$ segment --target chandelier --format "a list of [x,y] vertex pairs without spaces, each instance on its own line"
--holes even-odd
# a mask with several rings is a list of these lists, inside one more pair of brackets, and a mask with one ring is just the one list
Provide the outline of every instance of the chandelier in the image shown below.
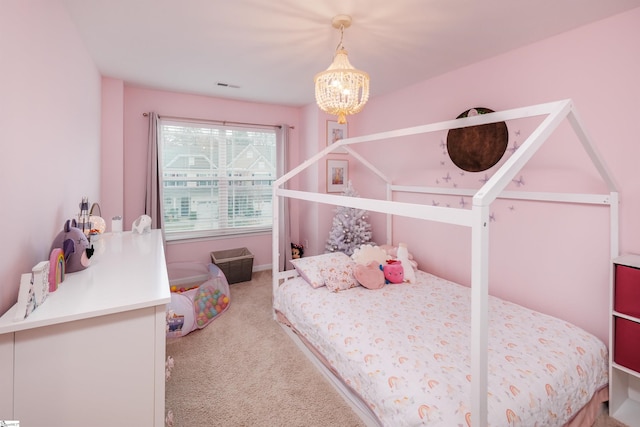
[[365,72],[355,69],[350,63],[347,56],[347,51],[343,45],[343,39],[344,29],[351,25],[351,17],[346,15],[338,15],[332,19],[332,26],[341,32],[340,41],[337,47],[333,62],[325,71],[319,73],[314,77],[316,102],[323,111],[333,115],[338,115],[338,124],[345,124],[347,115],[356,114],[362,110],[369,97],[369,75]]

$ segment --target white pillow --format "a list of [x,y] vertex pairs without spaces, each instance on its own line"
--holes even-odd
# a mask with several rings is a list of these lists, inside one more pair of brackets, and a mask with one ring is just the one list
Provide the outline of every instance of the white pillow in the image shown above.
[[354,263],[349,256],[341,252],[333,252],[314,256],[310,256],[291,260],[290,261],[298,273],[302,277],[314,288],[325,286],[325,279],[323,276],[323,270],[331,267],[344,266]]

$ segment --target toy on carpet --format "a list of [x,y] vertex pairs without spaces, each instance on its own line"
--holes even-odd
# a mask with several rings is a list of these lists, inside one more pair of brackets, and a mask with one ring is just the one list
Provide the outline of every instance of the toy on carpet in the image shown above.
[[[187,267],[194,268],[193,273],[207,272],[208,280],[195,284],[191,281],[183,286],[171,285],[171,301],[167,306],[167,337],[171,338],[184,336],[196,329],[200,329],[205,327],[227,309],[230,303],[229,285],[223,272],[213,264],[208,266],[195,263],[184,263]],[[180,270],[180,266],[174,266],[176,270]]]
[[196,314],[196,322],[198,327],[202,327],[219,314],[228,306],[229,301],[229,297],[217,289],[212,286],[200,286],[194,298],[194,306]]

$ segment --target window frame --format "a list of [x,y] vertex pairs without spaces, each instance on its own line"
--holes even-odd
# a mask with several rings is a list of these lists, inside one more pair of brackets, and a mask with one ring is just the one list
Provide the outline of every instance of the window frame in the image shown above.
[[[273,183],[280,174],[281,143],[277,130],[278,126],[243,124],[229,124],[224,122],[179,118],[158,118],[158,174],[165,241],[181,241],[195,239],[202,239],[238,237],[271,233],[273,228],[273,210],[271,197]],[[181,173],[179,168],[167,174],[167,164],[163,159],[168,155],[165,149],[165,126],[174,126],[201,130],[206,129],[218,132],[217,139],[229,133],[224,139],[227,147],[230,139],[239,139],[238,133],[264,133],[273,135],[273,140],[269,142],[270,136],[262,137],[262,145],[273,145],[274,151],[270,152],[270,158],[266,159],[252,142],[245,147],[247,158],[256,157],[256,162],[268,163],[268,168],[261,170],[253,170],[253,174],[248,176],[245,171],[252,171],[252,168],[235,170],[228,161],[222,169],[214,169],[213,154],[209,160],[210,167],[200,172],[195,169]],[[252,226],[236,226],[190,230],[170,230],[166,225],[173,222],[167,213],[168,209],[177,210],[180,218],[185,218],[184,209],[190,210],[188,216],[195,213],[193,206],[194,200],[190,191],[197,188],[209,188],[212,193],[209,202],[218,205],[218,214],[226,209],[226,214],[240,205],[229,207],[228,201],[219,202],[220,198],[214,199],[213,191],[220,191],[220,182],[226,182],[229,193],[225,193],[227,198],[242,198],[251,200],[251,189],[239,194],[244,186],[254,188],[253,184],[243,185],[242,182],[258,182],[269,188],[257,188],[259,201],[258,205],[264,204],[267,208],[261,210],[262,214],[258,217],[258,221],[268,218],[269,222]],[[179,189],[189,190],[181,197],[175,196],[173,205],[167,202],[167,191]],[[226,221],[236,216],[231,214],[221,221]],[[244,151],[240,149],[235,155],[234,160]],[[188,157],[189,166],[193,166],[194,160]],[[233,141],[230,146],[234,147],[237,143]],[[212,224],[218,220],[211,218]],[[248,210],[254,208],[245,205]],[[237,217],[229,221],[238,221]],[[218,140],[218,148],[222,141]],[[175,206],[175,200],[180,204]],[[202,197],[201,202],[207,201]],[[249,218],[245,214],[242,218]],[[167,208],[168,204],[174,207]],[[188,155],[182,152],[182,156]]]

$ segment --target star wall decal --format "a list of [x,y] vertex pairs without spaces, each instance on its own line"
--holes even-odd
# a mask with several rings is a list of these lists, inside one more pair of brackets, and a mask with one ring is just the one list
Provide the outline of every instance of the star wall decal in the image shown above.
[[514,141],[513,146],[508,149],[511,153],[512,154],[516,152],[519,148],[520,147],[517,141]]

